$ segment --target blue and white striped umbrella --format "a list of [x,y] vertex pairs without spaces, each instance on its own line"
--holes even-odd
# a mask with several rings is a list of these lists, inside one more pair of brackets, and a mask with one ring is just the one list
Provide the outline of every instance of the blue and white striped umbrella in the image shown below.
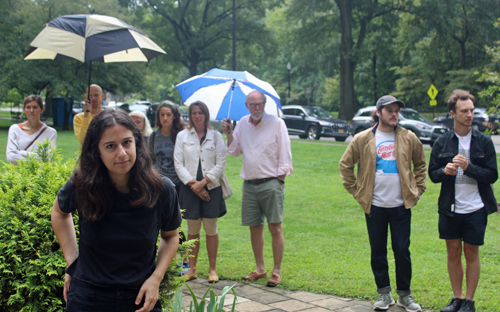
[[68,15],[59,17],[51,21],[45,27],[30,44],[32,48],[24,60],[41,59],[74,59],[84,62],[92,61],[103,62],[123,62],[142,61],[146,62],[165,52],[142,32],[118,19],[113,17],[94,14],[88,15]]
[[254,90],[258,90],[264,93],[266,97],[266,102],[265,111],[269,114],[278,116],[282,116],[280,97],[272,86],[268,83],[259,79],[245,71],[232,71],[215,68],[203,74],[192,77],[177,85],[177,88],[185,105],[189,105],[196,101],[203,101],[209,108],[211,117],[220,120],[230,117],[232,120],[237,121],[242,117],[249,114],[249,112],[245,105],[245,99],[247,94]]

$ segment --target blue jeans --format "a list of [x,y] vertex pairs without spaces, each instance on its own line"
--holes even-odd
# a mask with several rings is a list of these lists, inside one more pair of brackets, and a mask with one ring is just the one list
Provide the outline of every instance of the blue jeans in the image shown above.
[[406,295],[410,294],[410,286],[412,274],[412,268],[409,248],[410,244],[411,222],[411,210],[407,209],[403,206],[392,208],[383,208],[372,205],[370,214],[365,214],[371,250],[371,264],[379,294],[391,291],[387,257],[387,246],[388,226],[390,225],[392,247],[394,254],[396,269],[396,275],[397,291],[399,295]]
[[[109,312],[114,311],[132,312],[142,308],[144,304],[144,299],[139,305],[135,305],[135,299],[140,289],[133,289],[121,287],[102,287],[93,285],[77,279],[73,279],[69,290],[65,312],[81,312],[94,311]],[[158,301],[152,311],[155,312],[160,312],[162,311],[160,302]]]

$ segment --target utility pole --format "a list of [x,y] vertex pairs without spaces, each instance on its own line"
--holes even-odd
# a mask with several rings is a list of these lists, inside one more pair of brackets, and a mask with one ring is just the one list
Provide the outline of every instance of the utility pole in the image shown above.
[[287,103],[289,106],[290,102],[290,98],[291,86],[291,75],[290,70],[291,72],[291,66],[290,62],[287,63],[288,75],[288,103]]
[[232,30],[233,34],[232,38],[233,48],[233,71],[236,71],[236,8],[235,1],[237,0],[233,0],[233,12]]

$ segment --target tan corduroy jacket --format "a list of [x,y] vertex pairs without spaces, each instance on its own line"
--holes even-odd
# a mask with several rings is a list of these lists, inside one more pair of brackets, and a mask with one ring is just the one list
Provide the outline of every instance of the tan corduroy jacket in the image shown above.
[[[371,210],[372,199],[376,166],[376,148],[375,137],[376,125],[372,128],[364,131],[356,135],[352,140],[339,163],[340,170],[340,174],[343,180],[343,185],[349,193],[351,193],[368,215]],[[423,147],[420,141],[413,132],[412,132],[397,125],[395,132],[395,146],[396,162],[400,178],[404,206],[408,209],[416,205],[420,196],[426,189],[425,182],[427,177],[426,170],[426,161]],[[357,163],[357,175],[355,177],[354,168]]]

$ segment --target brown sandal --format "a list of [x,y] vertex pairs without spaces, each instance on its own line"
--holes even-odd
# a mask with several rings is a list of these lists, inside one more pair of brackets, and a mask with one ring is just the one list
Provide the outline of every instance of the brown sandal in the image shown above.
[[243,280],[250,281],[254,281],[267,276],[267,272],[260,274],[255,271],[253,271],[247,276],[242,277]]
[[271,277],[268,281],[266,286],[271,287],[275,287],[282,282],[282,277],[279,275],[275,273],[273,273]]
[[219,280],[219,278],[217,274],[209,274],[208,279],[208,283],[217,283]]
[[182,277],[186,282],[192,280],[199,278],[197,277],[197,273],[195,272],[196,273],[188,274],[190,273],[185,273]]

